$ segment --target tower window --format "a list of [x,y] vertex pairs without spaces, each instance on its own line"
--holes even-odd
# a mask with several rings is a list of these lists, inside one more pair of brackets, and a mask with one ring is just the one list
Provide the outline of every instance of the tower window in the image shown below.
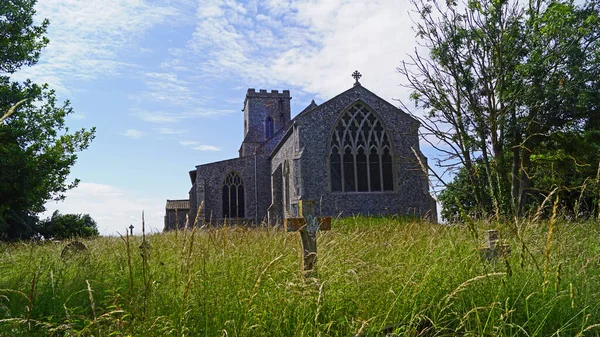
[[272,117],[270,116],[268,116],[265,121],[265,137],[266,139],[270,139],[274,134],[274,122]]
[[356,103],[346,111],[335,125],[330,141],[330,149],[329,153],[331,186],[333,192],[380,192],[393,190],[393,162],[390,142],[382,124],[366,105],[360,103]]

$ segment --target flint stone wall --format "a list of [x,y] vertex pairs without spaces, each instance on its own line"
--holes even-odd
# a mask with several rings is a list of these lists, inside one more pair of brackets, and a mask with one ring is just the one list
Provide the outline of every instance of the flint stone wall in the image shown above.
[[[277,149],[272,155],[272,170],[285,161],[295,161],[299,163],[299,168],[295,169],[300,188],[294,202],[299,198],[317,200],[322,215],[330,216],[360,214],[370,215],[387,214],[404,214],[422,217],[427,215],[433,221],[437,220],[434,200],[429,193],[427,176],[422,170],[413,150],[417,153],[423,163],[427,164],[426,159],[419,150],[418,135],[418,121],[359,85],[354,87],[319,106],[303,113],[294,119],[295,130]],[[329,142],[333,128],[343,112],[356,102],[362,102],[370,107],[377,115],[384,126],[388,135],[393,141],[394,191],[384,192],[332,192],[330,184]]]

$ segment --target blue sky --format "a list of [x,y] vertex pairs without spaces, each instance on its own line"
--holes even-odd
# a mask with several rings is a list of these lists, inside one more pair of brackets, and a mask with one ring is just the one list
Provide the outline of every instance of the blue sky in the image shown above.
[[20,71],[12,78],[48,82],[62,100],[70,100],[75,112],[68,120],[69,128],[97,127],[97,136],[89,148],[80,154],[71,176],[82,180],[78,188],[68,192],[66,202],[47,204],[48,214],[57,209],[63,213],[88,213],[97,221],[102,234],[114,234],[133,223],[139,231],[143,209],[147,226],[154,231],[162,230],[165,199],[187,198],[190,185],[188,173],[195,165],[236,157],[242,139],[243,123],[242,105],[247,88],[291,90],[293,116],[314,100],[320,103],[351,87],[354,80],[350,76],[355,69],[363,73],[362,84],[386,100],[402,99],[407,103],[408,91],[400,86],[404,79],[395,70],[416,46],[409,12],[411,8],[409,1],[383,0],[348,1],[336,0],[260,1],[202,0],[37,0],[38,19],[50,19],[48,35],[50,42],[37,65]]

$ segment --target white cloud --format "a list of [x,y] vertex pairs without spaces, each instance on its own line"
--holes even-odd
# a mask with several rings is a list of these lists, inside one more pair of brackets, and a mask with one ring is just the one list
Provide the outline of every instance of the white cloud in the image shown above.
[[192,149],[200,151],[219,151],[222,150],[218,147],[210,145],[197,145],[191,147]]
[[184,146],[190,146],[199,144],[198,142],[194,141],[180,141],[179,143]]
[[156,128],[155,130],[160,134],[167,135],[175,135],[187,133],[187,130],[175,129],[164,127],[160,128]]
[[185,120],[202,117],[215,117],[233,113],[235,110],[223,109],[197,108],[190,107],[183,110],[169,111],[165,110],[161,111],[151,111],[140,108],[132,108],[131,111],[133,115],[144,121],[157,124],[168,123],[174,123]]
[[143,135],[144,134],[140,131],[133,129],[128,129],[121,135],[134,139],[138,139],[142,137]]
[[191,141],[188,140],[184,141],[179,141],[180,144],[186,147],[188,147],[195,150],[202,151],[218,151],[222,150],[218,147],[211,145],[203,145],[196,141]]
[[62,202],[49,202],[45,205],[47,210],[41,217],[48,217],[56,210],[63,214],[89,214],[97,222],[99,231],[103,235],[117,235],[117,231],[124,235],[126,228],[132,224],[135,226],[134,233],[141,233],[141,213],[145,210],[146,233],[161,231],[164,226],[164,213],[165,201],[154,198],[141,197],[136,193],[109,185],[93,183],[80,183],[78,187],[67,192],[67,199]]
[[416,46],[408,11],[412,8],[410,2],[382,0],[359,0],[353,1],[331,0],[308,0],[290,1],[268,0],[243,4],[235,1],[198,0],[198,8],[196,29],[186,49],[173,50],[171,59],[163,63],[168,70],[170,64],[181,66],[183,64],[205,78],[217,79],[233,77],[240,78],[254,86],[291,86],[326,99],[350,87],[354,80],[349,76],[356,68],[364,75],[362,83],[386,99],[398,98],[407,99],[407,93],[398,85],[404,80],[395,70]]
[[133,44],[152,26],[167,22],[169,18],[179,14],[174,7],[167,5],[161,6],[142,0],[45,0],[36,3],[37,19],[47,18],[51,21],[48,31],[49,45],[44,49],[39,63],[32,67],[23,69],[16,74],[19,79],[31,78],[35,81],[48,83],[59,92],[69,92],[68,81],[73,79],[78,80],[91,80],[105,76],[115,76],[127,67],[132,67],[122,55],[129,52]]
[[147,91],[142,92],[140,96],[142,100],[147,101],[149,100],[158,103],[164,103],[170,106],[175,106],[179,108],[183,106],[196,106],[202,103],[197,95],[192,90],[190,87],[190,83],[179,78],[176,73],[160,72],[145,73],[145,83],[148,89]]
[[[291,1],[269,0],[244,2],[231,0],[197,0],[195,29],[184,47],[170,46],[168,57],[161,61],[159,71],[146,72],[142,77],[147,89],[131,98],[139,103],[131,112],[143,121],[154,123],[175,123],[183,120],[211,116],[218,116],[232,111],[215,110],[213,100],[206,95],[213,83],[241,79],[247,86],[293,88],[296,94],[308,93],[326,100],[352,86],[353,80],[350,76],[354,70],[359,70],[364,76],[360,82],[390,102],[394,97],[407,101],[408,92],[398,85],[404,80],[396,71],[407,54],[412,52],[416,45],[408,11],[412,8],[409,2],[383,0],[305,0]],[[144,102],[154,102],[152,109]]]

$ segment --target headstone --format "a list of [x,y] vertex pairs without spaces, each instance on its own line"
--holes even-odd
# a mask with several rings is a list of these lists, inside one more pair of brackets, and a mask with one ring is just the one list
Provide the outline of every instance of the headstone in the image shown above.
[[485,235],[486,242],[483,247],[479,249],[480,256],[485,260],[489,261],[501,256],[505,257],[510,255],[510,246],[507,244],[498,244],[499,239],[498,230],[488,230]]
[[303,271],[306,277],[313,277],[316,270],[317,252],[317,244],[316,237],[318,230],[331,230],[331,217],[317,217],[316,206],[316,200],[299,200],[299,213],[302,218],[286,218],[284,224],[287,231],[297,231],[300,233],[303,253]]
[[63,249],[61,253],[61,258],[65,259],[69,259],[73,257],[84,255],[88,256],[87,255],[88,251],[86,245],[79,241],[73,241],[66,245]]
[[496,243],[498,240],[498,231],[496,230],[488,230],[486,233],[486,239],[488,244],[490,248],[494,248]]

